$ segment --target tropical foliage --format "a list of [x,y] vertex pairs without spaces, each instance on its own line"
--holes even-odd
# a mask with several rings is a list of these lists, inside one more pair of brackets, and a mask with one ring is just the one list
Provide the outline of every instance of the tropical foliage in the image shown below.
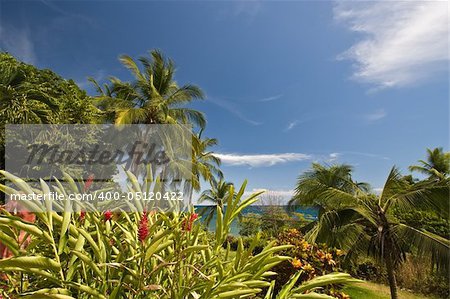
[[[438,268],[447,267],[449,260],[450,241],[446,239],[411,225],[400,222],[393,214],[394,209],[409,211],[419,207],[427,206],[431,209],[441,212],[448,217],[448,200],[449,180],[443,180],[438,182],[428,181],[412,183],[400,174],[394,167],[389,174],[383,189],[379,195],[372,194],[360,188],[349,179],[348,171],[342,172],[343,176],[337,175],[335,170],[340,166],[325,168],[314,166],[313,170],[301,177],[297,188],[296,203],[303,203],[300,194],[309,195],[305,197],[305,204],[311,204],[311,198],[318,198],[314,202],[321,205],[322,211],[319,220],[306,236],[308,240],[315,242],[324,242],[331,246],[335,246],[348,251],[348,256],[368,253],[386,265],[391,291],[392,298],[397,298],[397,287],[395,273],[395,269],[405,258],[407,252],[413,252],[418,255],[432,256],[433,262]],[[326,184],[324,178],[329,179],[332,184]]]
[[170,59],[166,59],[162,53],[157,50],[150,51],[150,57],[142,57],[138,59],[142,65],[142,70],[138,65],[134,59],[129,56],[123,55],[119,58],[122,64],[129,69],[134,78],[134,82],[126,82],[114,77],[110,77],[110,84],[106,84],[102,88],[95,80],[91,79],[100,95],[97,98],[97,102],[100,108],[105,111],[107,119],[117,124],[136,124],[140,123],[149,124],[175,124],[179,123],[196,125],[202,128],[207,124],[203,113],[183,106],[196,99],[202,99],[204,96],[200,88],[194,85],[187,84],[180,87],[174,80],[175,71],[176,71],[174,62]]
[[223,210],[225,206],[227,198],[230,197],[230,192],[235,189],[229,188],[233,186],[233,184],[222,179],[221,178],[218,182],[213,176],[210,181],[211,188],[203,191],[199,198],[199,203],[207,202],[207,204],[212,204],[211,206],[207,206],[203,207],[200,211],[200,215],[205,217],[204,223],[208,225],[214,216],[218,207]]
[[442,148],[436,148],[432,150],[427,148],[427,161],[419,160],[419,165],[414,165],[409,167],[410,171],[416,171],[426,175],[431,179],[444,179],[450,175],[450,152],[444,152]]
[[[106,211],[75,214],[66,211],[61,215],[51,211],[36,214],[36,223],[30,223],[5,211],[0,216],[0,239],[12,253],[13,257],[0,260],[0,272],[5,272],[7,282],[4,286],[3,296],[19,294],[26,298],[208,298],[241,298],[253,296],[268,288],[266,298],[271,298],[274,284],[271,279],[274,273],[270,270],[279,263],[291,258],[276,254],[293,246],[289,245],[276,246],[271,242],[258,254],[254,255],[252,246],[244,249],[241,239],[233,258],[230,258],[230,248],[223,250],[222,245],[225,241],[231,223],[242,209],[257,202],[258,192],[243,200],[246,183],[235,193],[231,185],[225,212],[218,206],[215,236],[211,241],[196,223],[197,215],[192,212],[185,213],[176,211],[165,213],[150,211],[129,213]],[[306,284],[294,287],[298,275],[277,294],[277,298],[325,298],[313,291],[329,284],[352,282],[349,275],[335,273],[312,280]],[[20,178],[1,172],[16,185],[17,190],[2,185],[1,189],[8,194],[38,192],[48,193],[51,187],[41,180],[41,190],[34,190]],[[135,176],[129,173],[131,191],[139,192],[147,188],[148,179],[141,187]],[[67,175],[66,180],[70,182],[70,190],[61,190],[61,185],[54,189],[60,192],[81,192],[87,186],[79,186]],[[32,241],[25,246],[19,242],[20,231],[30,236]],[[300,296],[307,291],[307,296]]]
[[[325,244],[316,244],[307,242],[301,232],[296,229],[291,228],[283,231],[276,237],[276,245],[293,245],[291,248],[285,249],[282,253],[293,258],[291,261],[284,261],[273,268],[273,271],[277,272],[275,288],[280,289],[286,284],[293,275],[298,275],[297,285],[312,279],[315,277],[339,271],[340,261],[345,253],[341,250],[328,248]],[[346,298],[345,294],[341,293],[338,286],[330,286],[325,292],[338,298]]]
[[0,68],[2,71],[0,77],[0,119],[2,125],[6,124],[59,123],[57,124],[78,123],[97,123],[99,120],[99,111],[93,104],[90,97],[84,91],[79,88],[73,80],[66,80],[49,70],[41,70],[31,65],[17,61],[14,57],[6,53],[0,53]]

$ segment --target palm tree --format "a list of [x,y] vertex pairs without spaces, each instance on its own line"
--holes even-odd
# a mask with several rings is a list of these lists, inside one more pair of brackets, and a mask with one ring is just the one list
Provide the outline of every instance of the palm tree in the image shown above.
[[391,298],[398,299],[395,271],[396,267],[404,260],[407,252],[414,252],[419,255],[429,255],[438,267],[447,267],[449,260],[450,241],[426,231],[402,223],[395,218],[392,212],[396,209],[411,209],[426,204],[431,208],[436,209],[446,202],[448,212],[448,181],[439,183],[427,181],[412,184],[393,167],[379,196],[362,190],[354,189],[347,191],[331,186],[325,186],[320,190],[314,190],[315,194],[325,202],[328,208],[326,212],[322,214],[315,226],[307,233],[306,238],[313,242],[324,242],[331,246],[340,247],[348,252],[347,257],[360,254],[369,254],[386,265],[391,293]]
[[50,123],[50,113],[56,111],[58,107],[53,101],[49,95],[39,89],[39,86],[34,85],[29,82],[27,82],[25,74],[21,71],[13,69],[4,69],[0,75],[0,117],[2,124],[21,124],[44,123]]
[[366,191],[370,188],[368,184],[355,182],[352,178],[352,166],[346,164],[326,165],[322,165],[318,163],[313,163],[311,169],[303,173],[298,179],[296,187],[294,191],[294,195],[288,204],[292,206],[298,205],[305,206],[316,206],[319,210],[319,216],[328,210],[330,204],[327,199],[322,197],[322,192],[328,188],[334,188],[341,191],[352,194],[356,193],[358,191]]
[[[160,51],[154,50],[150,52],[150,57],[140,57],[141,68],[130,56],[124,55],[120,57],[121,63],[130,70],[134,78],[134,82],[124,82],[114,77],[110,77],[110,84],[105,84],[103,89],[94,79],[90,79],[100,94],[97,98],[97,105],[104,111],[106,120],[118,125],[127,124],[165,124],[190,125],[204,128],[206,124],[205,116],[199,111],[184,107],[195,99],[203,99],[204,95],[200,88],[194,85],[187,84],[180,87],[174,80],[175,70],[175,63],[170,59],[166,59]],[[186,174],[187,170],[185,160],[175,153],[174,156],[180,159],[171,164],[170,169],[165,174],[167,178],[171,176],[179,178],[181,172],[183,178],[187,178]],[[178,138],[177,143],[188,144],[192,141],[190,137],[185,140],[186,134],[177,134],[172,131],[166,139],[174,136]],[[137,140],[147,140],[150,132],[144,131],[140,136],[136,136]],[[131,169],[136,175],[145,170],[140,169],[132,162]],[[179,184],[179,179],[174,179],[171,184]],[[166,144],[170,144],[171,140],[166,140]],[[183,132],[187,127],[180,127]],[[193,174],[187,174],[190,178]]]
[[110,77],[110,85],[105,85],[103,89],[91,78],[100,95],[97,99],[99,107],[105,108],[106,116],[116,124],[175,124],[179,123],[196,125],[202,128],[205,126],[206,122],[204,115],[199,111],[183,107],[195,99],[202,99],[204,96],[200,88],[194,85],[187,84],[180,87],[174,80],[175,68],[174,62],[170,59],[166,59],[160,51],[153,49],[150,53],[150,58],[144,57],[138,58],[144,68],[141,69],[138,65],[130,56],[122,55],[120,60],[124,66],[130,70],[135,80],[132,82],[124,82],[114,77]]
[[219,207],[223,210],[225,204],[227,200],[230,195],[230,191],[233,184],[229,182],[227,182],[222,179],[221,178],[218,182],[213,176],[210,181],[211,187],[210,189],[203,191],[199,198],[199,203],[207,201],[214,204],[211,206],[205,207],[200,210],[200,215],[206,216],[204,223],[208,226],[212,219],[218,207]]
[[202,138],[203,129],[201,129],[199,133],[193,135],[192,142],[192,146],[193,150],[192,157],[193,162],[192,165],[193,178],[192,179],[192,186],[193,190],[198,191],[200,190],[200,180],[210,181],[213,177],[217,177],[219,179],[223,179],[223,174],[219,167],[220,167],[221,161],[218,157],[214,155],[214,152],[210,151],[210,147],[212,147],[218,144],[218,140],[215,138]]
[[417,171],[429,176],[430,179],[436,179],[441,180],[450,175],[450,152],[444,152],[442,147],[436,148],[432,150],[427,148],[427,161],[419,160],[419,165],[414,165],[409,167],[409,171]]

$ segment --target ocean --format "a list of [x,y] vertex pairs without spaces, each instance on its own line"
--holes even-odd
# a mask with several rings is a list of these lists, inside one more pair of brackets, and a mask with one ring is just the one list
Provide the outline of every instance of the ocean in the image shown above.
[[[293,212],[294,213],[301,213],[307,219],[316,220],[318,215],[317,209],[312,207],[298,207],[292,212],[287,205],[285,206],[278,206],[283,208],[288,214],[294,216]],[[244,209],[242,213],[243,216],[250,214],[255,214],[262,215],[265,209],[270,209],[272,206],[254,205],[255,206],[250,206]],[[239,235],[239,224],[237,218],[232,224],[230,228],[230,235]],[[208,231],[215,231],[216,225],[216,215],[215,213],[208,227]],[[203,208],[207,208],[210,207],[215,209],[215,206],[201,205],[196,205],[195,209],[197,213]],[[204,217],[199,220],[206,219]]]

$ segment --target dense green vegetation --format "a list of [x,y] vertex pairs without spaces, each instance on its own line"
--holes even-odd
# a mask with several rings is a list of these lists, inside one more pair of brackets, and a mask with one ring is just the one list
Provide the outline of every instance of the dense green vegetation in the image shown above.
[[[311,169],[300,175],[291,204],[318,208],[318,220],[306,219],[302,214],[288,213],[274,202],[264,203],[270,207],[261,215],[242,215],[243,209],[257,202],[260,192],[244,197],[245,183],[237,191],[232,182],[228,182],[220,169],[220,161],[212,151],[218,139],[203,136],[207,118],[202,112],[189,108],[190,102],[205,98],[200,88],[192,84],[179,85],[175,80],[175,63],[156,50],[137,62],[129,56],[121,56],[120,61],[135,77],[131,82],[112,77],[103,85],[91,80],[98,93],[91,97],[71,80],[66,80],[49,70],[41,70],[18,61],[9,54],[0,53],[0,112],[2,169],[4,169],[4,125],[9,124],[83,124],[96,123],[125,124],[167,124],[192,127],[192,159],[191,180],[177,186],[192,197],[193,192],[203,190],[199,200],[213,206],[197,211],[153,212],[144,208],[134,214],[119,211],[63,213],[12,213],[0,207],[0,286],[0,298],[15,298],[23,294],[27,298],[315,298],[367,298],[376,294],[362,285],[342,288],[342,284],[353,281],[349,275],[335,272],[345,271],[359,278],[389,283],[391,298],[399,298],[398,286],[412,288],[422,292],[448,296],[449,288],[446,282],[449,272],[449,216],[450,154],[439,148],[427,150],[427,158],[410,167],[412,174],[404,175],[396,167],[392,168],[380,193],[373,192],[368,183],[356,182],[352,176],[353,168],[349,165],[323,165],[313,162]],[[131,193],[150,189],[149,182],[158,181],[149,170],[132,167],[127,172]],[[8,188],[2,180],[0,187],[2,194],[35,192],[26,182],[2,170],[2,179],[15,183],[15,189]],[[70,187],[69,192],[90,194],[92,181],[75,181],[69,176],[64,176]],[[239,218],[240,236],[230,236],[230,224]],[[215,218],[215,231],[209,233],[197,219],[200,215],[207,226]],[[59,188],[42,182],[38,193]],[[421,180],[413,177],[418,172],[422,175]],[[423,275],[410,275],[421,270]],[[152,185],[157,190],[161,185]]]
[[[427,173],[429,177],[421,181],[414,181],[404,176],[394,167],[389,174],[382,191],[378,195],[368,192],[367,186],[353,181],[351,177],[351,167],[344,165],[336,165],[328,167],[315,164],[311,170],[300,176],[295,195],[290,204],[313,205],[318,206],[320,210],[319,219],[313,228],[306,235],[307,239],[313,242],[323,242],[347,251],[347,256],[350,260],[362,255],[368,255],[385,265],[387,272],[392,298],[398,298],[397,289],[397,280],[395,271],[406,259],[407,253],[431,259],[432,269],[448,274],[450,242],[448,238],[437,235],[424,229],[427,225],[414,221],[405,221],[407,212],[419,209],[433,213],[443,219],[448,219],[449,204],[449,168],[444,166],[449,163],[449,155],[438,149],[433,151],[429,150],[429,163],[422,162],[426,167],[419,168]],[[439,163],[433,166],[433,161]],[[417,170],[414,165],[411,170]],[[395,217],[400,213],[401,217]]]

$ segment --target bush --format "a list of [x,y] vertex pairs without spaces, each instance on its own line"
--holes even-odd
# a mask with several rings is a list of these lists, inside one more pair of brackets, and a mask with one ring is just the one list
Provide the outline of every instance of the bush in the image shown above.
[[419,229],[423,229],[427,231],[438,235],[447,239],[450,239],[450,224],[449,219],[444,218],[439,216],[433,211],[416,210],[411,210],[406,212],[404,211],[395,211],[395,216],[402,222],[408,225],[410,225]]
[[240,226],[239,234],[242,236],[252,236],[257,234],[260,230],[261,224],[262,224],[261,217],[260,215],[253,213],[249,213],[244,216],[243,215],[239,221],[239,228]]
[[408,256],[406,260],[399,268],[397,272],[397,280],[400,287],[416,291],[417,292],[428,295],[430,294],[438,296],[441,298],[449,298],[450,294],[448,276],[444,273],[440,273],[432,270],[430,265],[432,264],[430,258]]
[[[323,245],[311,244],[306,241],[301,233],[296,228],[282,231],[276,240],[276,245],[293,245],[293,247],[282,251],[284,255],[292,257],[293,259],[289,261],[284,261],[273,268],[273,271],[277,272],[275,289],[280,289],[289,279],[293,275],[301,271],[298,282],[299,283],[309,280],[317,276],[320,276],[329,273],[339,271],[340,260],[343,255],[342,250],[330,249]],[[338,297],[343,295],[334,288],[328,288],[328,293]]]
[[[400,265],[396,271],[396,275],[398,286],[401,288],[411,290],[415,292],[427,295],[433,295],[442,298],[448,298],[450,294],[447,274],[437,272],[436,270],[432,271],[431,266],[432,264],[430,258],[422,257],[416,257],[408,255],[405,261]],[[378,283],[388,284],[387,276],[385,268],[379,265],[373,260],[369,258],[356,261],[354,265],[347,270],[354,276],[365,280],[369,280]]]

